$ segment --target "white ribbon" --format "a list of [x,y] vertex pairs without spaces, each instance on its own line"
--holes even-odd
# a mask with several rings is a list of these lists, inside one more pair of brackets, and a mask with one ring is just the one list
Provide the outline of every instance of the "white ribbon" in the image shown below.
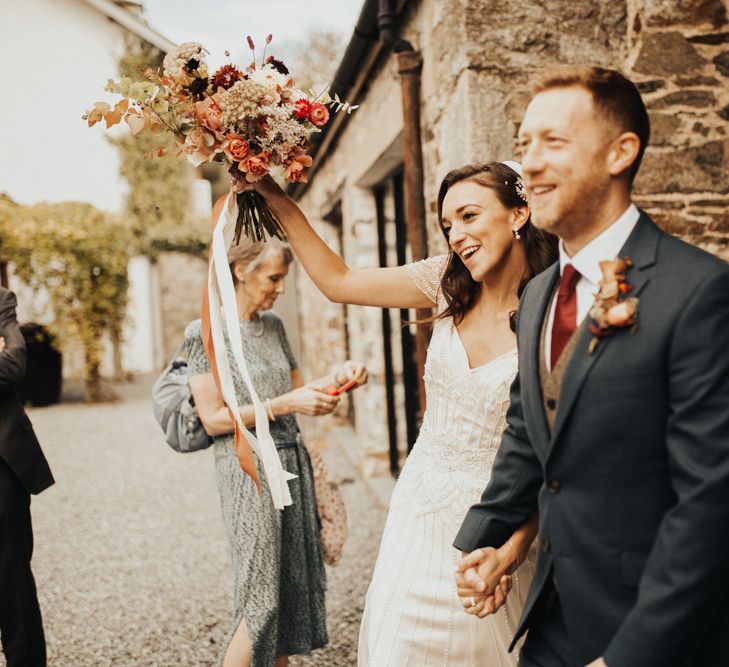
[[[234,195],[229,194],[213,233],[212,252],[208,280],[208,290],[211,328],[218,371],[224,401],[233,414],[239,427],[261,460],[274,505],[278,510],[291,505],[292,501],[287,481],[297,477],[284,470],[269,430],[268,417],[252,382],[243,353],[238,311],[233,282],[227,259],[227,250],[233,241],[238,208]],[[255,413],[255,426],[257,438],[246,429],[241,418],[227,353],[223,329],[223,317],[237,367],[251,397]]]

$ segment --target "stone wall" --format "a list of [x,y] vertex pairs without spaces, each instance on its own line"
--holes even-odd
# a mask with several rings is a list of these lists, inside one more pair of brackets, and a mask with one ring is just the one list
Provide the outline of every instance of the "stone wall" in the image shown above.
[[207,272],[206,260],[186,254],[169,252],[160,254],[157,261],[157,268],[159,279],[161,319],[162,325],[162,337],[164,356],[164,363],[167,363],[182,342],[184,330],[188,322],[200,317],[202,292]]
[[432,251],[442,248],[435,217],[435,198],[440,180],[449,169],[471,161],[512,158],[514,151],[514,139],[529,98],[528,83],[532,74],[548,64],[596,64],[620,69],[637,83],[649,108],[653,134],[636,186],[636,200],[667,230],[729,259],[729,227],[729,179],[726,174],[729,155],[729,27],[726,5],[719,0],[628,0],[624,2],[570,1],[505,3],[494,0],[463,0],[455,5],[423,1],[419,11],[430,15],[433,30],[419,33],[417,21],[411,19],[405,33],[423,52],[423,147],[426,160],[426,199],[430,207],[429,225]]
[[[620,69],[639,85],[650,111],[653,133],[636,186],[635,199],[667,230],[729,259],[729,176],[729,24],[726,4],[718,0],[553,0],[547,3],[530,0],[507,4],[499,0],[422,0],[409,3],[400,31],[423,55],[421,107],[429,254],[444,252],[445,244],[437,224],[435,201],[440,180],[448,170],[470,162],[511,159],[515,154],[515,137],[529,98],[528,86],[531,76],[545,66],[560,64],[593,64]],[[375,71],[362,98],[350,101],[360,105],[330,153],[317,158],[322,164],[300,202],[320,232],[327,233],[324,217],[335,202],[342,203],[344,254],[351,266],[377,266],[372,186],[402,129],[399,85],[392,56]],[[375,370],[370,387],[354,393],[360,452],[370,471],[382,470],[387,443],[381,367],[382,343],[376,309],[348,308],[350,355],[368,361]],[[344,331],[326,331],[334,325],[334,307],[312,294],[314,287],[303,278],[298,286],[303,298],[301,314],[305,366],[321,364],[316,341],[326,340],[328,350],[344,346]]]
[[630,3],[629,52],[623,67],[637,81],[649,107],[653,136],[636,184],[636,199],[666,229],[729,260],[729,83],[729,25],[726,6],[719,0],[649,0]]

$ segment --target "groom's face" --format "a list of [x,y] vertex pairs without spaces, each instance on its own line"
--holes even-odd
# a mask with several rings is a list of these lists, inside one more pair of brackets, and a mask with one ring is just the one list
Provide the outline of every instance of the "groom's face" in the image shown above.
[[578,85],[549,89],[536,95],[530,103],[519,131],[519,141],[525,184],[532,213],[532,223],[567,240],[589,225],[607,190],[609,179],[605,157],[613,130],[595,109],[590,92]]

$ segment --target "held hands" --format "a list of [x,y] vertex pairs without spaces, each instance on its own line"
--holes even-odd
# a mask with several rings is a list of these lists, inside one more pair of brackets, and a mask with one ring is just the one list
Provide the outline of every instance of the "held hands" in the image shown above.
[[482,618],[494,613],[504,604],[512,586],[512,579],[510,573],[515,563],[513,550],[496,549],[489,547],[484,547],[464,555],[456,570],[456,579],[457,591],[466,613]]
[[607,667],[605,660],[601,657],[588,664],[587,667]]
[[5,340],[3,336],[0,336],[0,352],[1,354],[4,350],[6,346]]
[[467,614],[474,615],[479,618],[483,618],[496,612],[505,603],[512,586],[512,578],[508,575],[504,575],[496,586],[492,593],[478,592],[468,587],[465,583],[462,575],[458,572],[456,579],[458,594],[461,599],[461,602]]

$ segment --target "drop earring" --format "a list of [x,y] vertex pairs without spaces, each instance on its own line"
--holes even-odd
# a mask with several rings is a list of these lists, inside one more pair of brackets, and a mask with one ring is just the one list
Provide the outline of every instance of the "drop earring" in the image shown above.
[[513,231],[514,237],[516,240],[520,240],[521,238],[520,231],[518,227],[514,227]]

